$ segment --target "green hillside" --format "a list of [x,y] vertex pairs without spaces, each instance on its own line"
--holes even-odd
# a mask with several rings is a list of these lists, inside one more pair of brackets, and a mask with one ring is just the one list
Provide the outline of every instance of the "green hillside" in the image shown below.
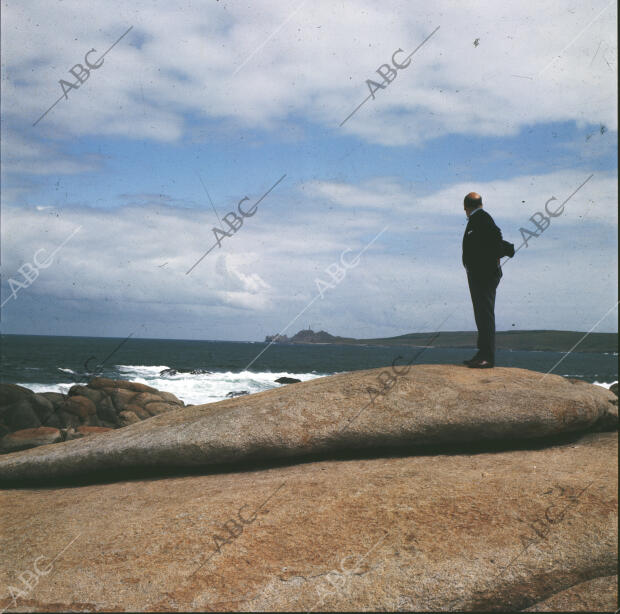
[[[537,330],[523,331],[497,331],[496,336],[496,349],[529,350],[541,350],[567,352],[577,344],[576,352],[618,352],[618,333],[591,333],[587,335],[583,332],[571,331]],[[394,337],[384,338],[358,339],[335,336],[323,331],[302,330],[292,337],[282,336],[268,336],[265,341],[276,341],[282,343],[324,343],[363,345],[401,345],[464,348],[475,348],[477,333],[472,331],[451,331],[436,333],[410,333]]]

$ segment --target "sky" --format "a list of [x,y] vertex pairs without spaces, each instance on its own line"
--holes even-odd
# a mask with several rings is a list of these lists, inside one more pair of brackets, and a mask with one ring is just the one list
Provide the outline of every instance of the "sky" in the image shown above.
[[617,6],[608,0],[518,2],[365,0],[161,1],[4,0],[2,14],[2,77],[1,320],[3,333],[255,341],[276,333],[292,334],[306,327],[364,339],[427,331],[476,329],[461,253],[464,194],[476,190],[506,239],[522,249],[504,265],[496,303],[497,330],[544,329],[617,332]]

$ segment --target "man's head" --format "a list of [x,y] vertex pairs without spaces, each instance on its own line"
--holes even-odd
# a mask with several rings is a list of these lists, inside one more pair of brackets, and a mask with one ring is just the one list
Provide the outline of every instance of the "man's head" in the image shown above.
[[477,192],[471,192],[465,196],[464,201],[464,208],[466,215],[468,218],[473,211],[482,206],[482,198]]

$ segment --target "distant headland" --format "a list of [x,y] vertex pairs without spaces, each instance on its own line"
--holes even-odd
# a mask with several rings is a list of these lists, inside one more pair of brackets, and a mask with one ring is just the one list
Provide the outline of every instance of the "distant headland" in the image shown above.
[[[618,333],[590,333],[580,342],[585,333],[576,331],[536,330],[510,331],[497,331],[496,336],[496,347],[500,349],[567,352],[578,342],[577,352],[618,353]],[[411,333],[394,337],[383,338],[358,339],[333,335],[323,330],[316,332],[310,329],[304,329],[290,337],[286,335],[270,335],[265,337],[265,342],[289,344],[338,344],[383,346],[400,345],[460,348],[476,348],[476,331],[449,331],[437,333]]]

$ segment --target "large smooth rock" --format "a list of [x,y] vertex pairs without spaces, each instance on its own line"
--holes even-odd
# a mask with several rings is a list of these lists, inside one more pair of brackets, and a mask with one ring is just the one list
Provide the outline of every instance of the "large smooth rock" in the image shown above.
[[101,421],[96,414],[91,414],[87,416],[87,418],[83,421],[83,425],[97,427],[104,426]]
[[141,419],[138,416],[135,412],[126,410],[120,412],[119,415],[121,426],[127,426],[133,424],[139,423]]
[[58,428],[63,427],[63,423],[57,413],[52,412],[43,422],[43,426]]
[[31,400],[35,398],[33,393],[32,397],[18,401],[4,408],[3,420],[13,431],[25,429],[36,428],[42,425],[32,405]]
[[112,401],[118,414],[123,411],[128,407],[128,405],[132,403],[132,399],[136,396],[137,392],[124,388],[103,388],[105,392]]
[[90,416],[96,414],[96,406],[88,397],[76,395],[67,398],[64,408],[64,410],[77,416],[84,420]]
[[103,391],[94,389],[87,386],[79,385],[75,385],[70,388],[69,392],[69,396],[83,396],[91,400],[96,406],[105,398],[105,394]]
[[617,415],[618,408],[609,401],[616,396],[602,387],[521,369],[503,368],[476,370],[450,365],[417,365],[399,379],[394,387],[381,397],[376,391],[381,384],[380,369],[348,373],[314,380],[216,403],[175,409],[136,424],[130,423],[139,419],[131,411],[121,418],[123,425],[131,424],[106,438],[104,447],[89,439],[62,444],[45,450],[34,450],[0,458],[0,479],[43,479],[118,469],[191,467],[299,456],[310,454],[335,454],[347,449],[373,449],[405,446],[422,451],[440,445],[505,442],[511,446],[515,440],[531,440],[588,429]]
[[76,432],[81,435],[84,436],[101,435],[112,431],[115,429],[99,426],[93,426],[84,425],[77,427]]
[[[1,586],[15,585],[20,570],[30,569],[38,552],[55,559],[53,569],[18,606],[27,611],[263,611],[399,611],[515,611],[538,604],[571,586],[581,596],[580,584],[617,573],[617,433],[589,434],[570,443],[533,450],[321,461],[249,471],[31,490],[22,488],[1,493],[3,554],[0,577]],[[104,448],[117,432],[45,448],[71,447],[90,442]],[[583,609],[583,603],[575,598],[562,603],[564,610]],[[593,594],[591,604],[597,607],[601,600]]]
[[118,414],[110,398],[104,397],[97,405],[97,414],[100,419],[115,425],[119,424]]
[[0,442],[0,452],[11,452],[28,448],[55,443],[62,440],[61,432],[57,428],[47,427],[39,427],[35,428],[22,429],[5,435]]
[[122,388],[136,392],[147,392],[158,393],[157,389],[140,383],[121,380],[114,380],[101,377],[97,377],[90,380],[88,384],[90,388],[98,389],[113,388]]
[[31,390],[16,384],[4,383],[0,383],[0,412],[2,407],[14,404],[21,401],[30,399],[35,393]]
[[158,394],[164,402],[166,402],[177,405],[183,406],[184,402],[176,397],[175,395],[169,392],[165,391],[158,391],[157,395]]
[[32,408],[35,412],[42,423],[44,423],[54,411],[54,406],[52,402],[44,396],[40,394],[34,394],[29,401]]
[[76,415],[63,410],[64,409],[58,409],[56,413],[63,428],[76,427],[80,425],[81,423],[80,417]]
[[132,403],[126,406],[126,411],[133,412],[136,416],[142,420],[150,418],[151,414],[145,409],[139,405],[138,405]]
[[162,402],[162,398],[159,393],[139,393],[132,398],[132,403],[140,406],[144,406],[151,402]]
[[151,417],[157,415],[177,409],[179,408],[176,405],[163,402],[152,402],[145,405],[145,409]]
[[66,401],[67,396],[61,393],[53,392],[43,392],[38,394],[52,402],[54,409],[58,409],[62,407]]

